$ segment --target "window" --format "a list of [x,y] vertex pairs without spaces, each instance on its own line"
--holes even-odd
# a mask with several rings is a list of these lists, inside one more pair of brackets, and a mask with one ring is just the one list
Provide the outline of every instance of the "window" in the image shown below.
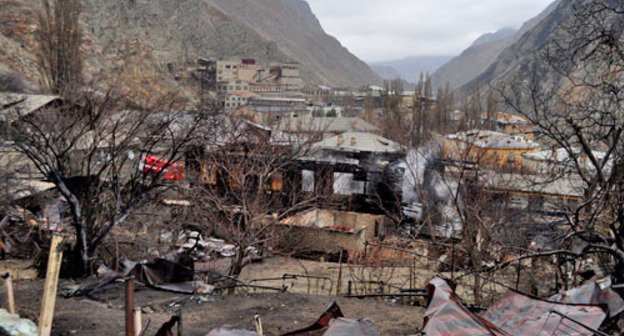
[[212,185],[216,185],[217,183],[217,167],[218,166],[207,163],[205,163],[201,165],[201,169],[202,181],[206,184]]
[[271,190],[274,191],[283,191],[283,176],[280,174],[276,174],[271,177]]

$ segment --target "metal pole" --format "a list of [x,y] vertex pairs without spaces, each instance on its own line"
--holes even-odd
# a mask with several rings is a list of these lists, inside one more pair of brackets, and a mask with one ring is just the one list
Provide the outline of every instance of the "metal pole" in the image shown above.
[[343,250],[344,251],[341,247],[340,251],[339,262],[339,269],[337,282],[336,291],[336,296],[339,296],[341,291],[342,275]]
[[518,261],[518,263],[516,269],[517,273],[516,286],[516,290],[520,289],[519,288],[520,278],[521,274],[521,270],[522,264],[521,266],[522,261]]
[[134,313],[134,286],[133,277],[130,277],[125,279],[125,336],[135,336]]

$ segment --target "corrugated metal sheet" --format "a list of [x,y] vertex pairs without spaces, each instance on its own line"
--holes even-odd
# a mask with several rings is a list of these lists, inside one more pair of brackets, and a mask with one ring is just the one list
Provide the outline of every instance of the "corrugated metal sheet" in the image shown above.
[[480,315],[473,314],[464,307],[449,284],[442,279],[436,278],[429,283],[428,288],[431,294],[431,301],[425,315],[424,334],[431,336],[469,336],[490,335],[539,336],[567,335],[572,336],[590,336],[595,333],[586,327],[597,330],[601,326],[607,315],[605,306],[596,305],[611,302],[614,307],[615,311],[621,311],[619,301],[609,295],[596,295],[596,287],[588,287],[568,295],[568,301],[576,303],[561,303],[533,298],[511,290],[500,300],[484,313]]

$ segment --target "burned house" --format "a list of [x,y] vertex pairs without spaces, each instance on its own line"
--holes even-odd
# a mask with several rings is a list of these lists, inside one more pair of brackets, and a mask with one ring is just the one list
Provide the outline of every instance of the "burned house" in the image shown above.
[[404,157],[404,147],[392,141],[370,133],[358,132],[347,132],[336,136],[328,138],[314,144],[311,153],[307,157],[301,158],[303,170],[302,175],[302,185],[303,191],[316,191],[327,195],[329,202],[345,201],[349,204],[347,208],[354,211],[370,212],[381,211],[386,208],[395,208],[396,200],[393,191],[387,188],[387,172],[392,163]]
[[[212,128],[204,134],[187,150],[185,163],[190,174],[191,182],[201,184],[218,192],[223,195],[242,188],[257,189],[261,187],[267,193],[271,193],[278,196],[282,194],[295,195],[298,191],[301,184],[301,178],[296,159],[299,150],[304,150],[297,147],[298,139],[260,124],[243,119],[224,117],[215,117],[210,123]],[[263,167],[269,169],[270,173],[264,174]],[[259,177],[266,181],[258,181]]]
[[364,253],[368,241],[383,240],[388,219],[384,216],[353,212],[324,209],[312,209],[284,219],[280,223],[285,232],[284,239],[288,241],[291,250],[297,253],[313,254],[318,253],[336,255],[341,253],[345,256],[353,257]]

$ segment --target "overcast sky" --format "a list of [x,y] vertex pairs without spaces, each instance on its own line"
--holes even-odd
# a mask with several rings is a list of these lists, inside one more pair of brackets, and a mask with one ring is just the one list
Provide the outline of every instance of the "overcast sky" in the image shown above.
[[416,55],[457,55],[466,48],[480,35],[505,27],[518,27],[525,21],[537,15],[554,0],[307,0],[327,32],[337,38],[352,52],[365,61],[393,60]]

